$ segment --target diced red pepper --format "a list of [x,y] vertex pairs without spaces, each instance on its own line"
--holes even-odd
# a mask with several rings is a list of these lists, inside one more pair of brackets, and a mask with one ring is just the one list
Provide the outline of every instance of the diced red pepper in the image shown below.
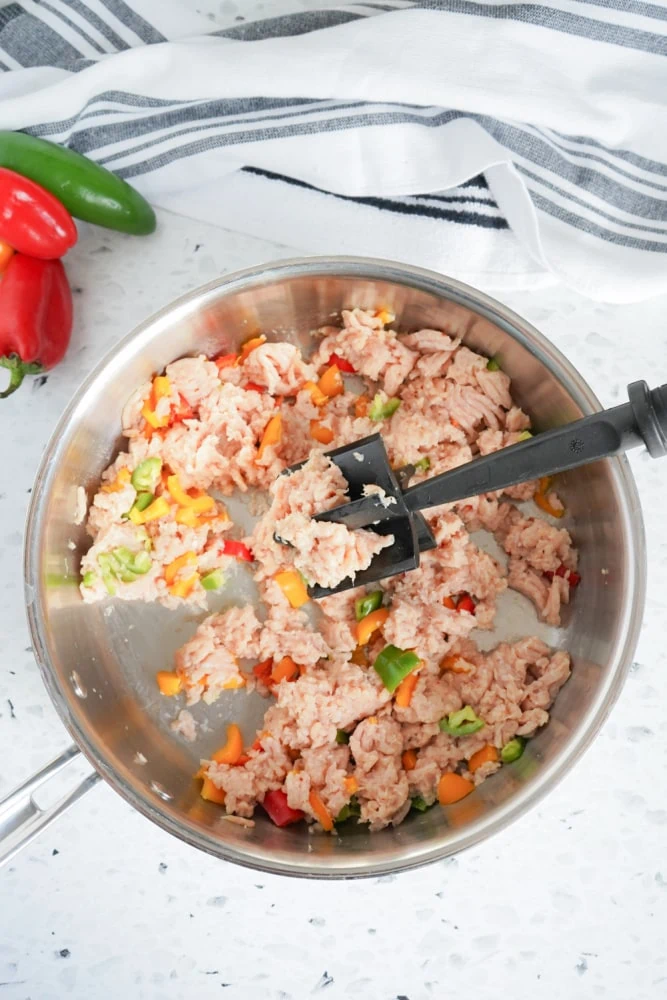
[[288,805],[286,793],[281,789],[266,792],[262,804],[269,817],[276,826],[283,827],[297,822],[303,819],[305,814],[300,810],[294,810]]
[[475,604],[469,594],[465,593],[458,598],[456,608],[457,612],[465,611],[471,614],[475,614]]
[[576,588],[579,584],[582,576],[574,571],[568,570],[562,563],[556,571],[545,571],[544,575],[549,581],[553,581],[554,575],[565,578],[571,588]]
[[179,392],[179,402],[177,406],[172,408],[172,423],[178,423],[188,419],[194,419],[196,414],[183,395]]
[[259,393],[266,393],[267,389],[265,387],[253,382],[249,382],[243,387],[247,390],[255,391]]
[[253,556],[249,548],[244,543],[233,540],[225,540],[222,548],[223,554],[231,556],[241,561],[252,562],[253,560]]
[[257,664],[252,668],[253,673],[257,678],[265,683],[270,680],[273,666],[273,659],[270,658]]
[[234,766],[242,766],[246,764],[252,758],[247,754],[242,754],[236,762]]
[[335,353],[332,353],[327,364],[328,367],[334,365],[342,372],[353,374],[356,370],[349,361],[341,357]]

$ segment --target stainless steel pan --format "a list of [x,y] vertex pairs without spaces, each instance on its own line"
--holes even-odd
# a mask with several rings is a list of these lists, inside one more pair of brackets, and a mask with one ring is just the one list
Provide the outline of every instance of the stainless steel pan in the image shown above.
[[[47,448],[32,495],[25,549],[26,602],[35,653],[53,701],[76,745],[0,805],[0,857],[9,857],[102,776],[139,811],[179,838],[218,857],[261,869],[300,876],[339,877],[374,875],[414,867],[458,851],[502,829],[547,793],[576,761],[598,731],[623,683],[637,639],[644,599],[645,554],[638,498],[626,461],[619,457],[563,475],[559,492],[565,499],[581,557],[582,584],[558,634],[537,625],[526,601],[517,595],[504,595],[496,637],[536,631],[552,642],[564,644],[574,655],[574,674],[557,699],[549,725],[531,742],[522,760],[500,772],[457,806],[411,816],[400,827],[369,835],[362,826],[337,837],[308,833],[304,826],[278,830],[258,811],[255,829],[245,829],[222,820],[219,807],[203,801],[192,778],[199,759],[219,744],[225,721],[241,721],[249,737],[266,705],[239,691],[206,710],[211,726],[194,744],[185,744],[168,730],[178,706],[156,693],[155,670],[169,667],[175,650],[196,628],[194,616],[140,603],[83,605],[77,587],[79,559],[87,544],[84,528],[76,523],[78,484],[92,496],[100,475],[120,444],[120,412],[132,388],[180,355],[233,351],[256,330],[309,347],[311,331],[345,306],[391,307],[401,329],[454,327],[470,346],[499,357],[513,380],[514,395],[542,429],[575,419],[600,408],[595,396],[570,364],[531,326],[498,303],[460,283],[426,271],[379,260],[344,258],[308,259],[276,263],[227,276],[179,299],[126,337],[84,383],[60,421]],[[34,805],[34,789],[77,755],[79,748],[96,771],[48,811]],[[218,598],[217,608],[242,595],[239,579]]]

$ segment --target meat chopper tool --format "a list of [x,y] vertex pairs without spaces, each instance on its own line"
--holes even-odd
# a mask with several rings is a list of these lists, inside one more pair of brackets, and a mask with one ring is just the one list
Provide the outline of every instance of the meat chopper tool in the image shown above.
[[[351,530],[366,528],[383,535],[394,535],[394,542],[375,556],[369,567],[331,588],[309,585],[308,591],[311,598],[321,598],[415,569],[419,566],[420,552],[436,547],[436,542],[421,510],[552,475],[645,445],[652,458],[663,457],[667,452],[667,384],[651,390],[644,380],[628,384],[628,402],[553,429],[410,486],[409,482],[416,472],[413,464],[392,471],[381,435],[377,433],[326,453],[343,474],[349,485],[349,502],[315,515],[314,520],[341,523]],[[367,486],[379,486],[383,492],[364,494]]]

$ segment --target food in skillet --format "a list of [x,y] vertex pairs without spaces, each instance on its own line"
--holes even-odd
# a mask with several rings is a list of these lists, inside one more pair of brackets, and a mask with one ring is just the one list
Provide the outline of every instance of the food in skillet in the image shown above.
[[[548,721],[548,710],[571,669],[567,652],[553,651],[533,635],[482,653],[471,636],[472,630],[493,628],[498,596],[509,587],[529,597],[543,621],[555,626],[579,579],[570,535],[556,523],[565,510],[548,482],[529,483],[429,510],[426,515],[439,547],[422,555],[419,570],[317,601],[309,601],[305,582],[331,586],[365,568],[389,538],[311,519],[313,514],[346,501],[346,480],[323,452],[381,431],[393,465],[416,464],[419,476],[432,476],[529,435],[530,419],[512,402],[509,378],[495,362],[470,350],[453,334],[429,329],[401,336],[392,329],[390,313],[356,309],[342,313],[342,326],[322,329],[316,354],[307,362],[295,345],[253,337],[238,354],[180,359],[134,393],[122,415],[128,445],[106,472],[87,516],[93,543],[82,562],[82,595],[87,602],[111,596],[206,608],[209,591],[221,589],[243,562],[254,575],[261,601],[209,615],[158,678],[162,693],[210,703],[246,686],[272,697],[262,728],[248,747],[237,726],[229,727],[227,743],[201,767],[202,794],[238,816],[250,817],[259,802],[279,826],[304,819],[328,830],[352,816],[376,829],[400,822],[410,809],[457,802],[497,769],[521,756],[525,740]],[[232,521],[221,498],[248,493],[261,516],[246,537]],[[469,534],[480,529],[494,534],[508,560],[504,566],[481,549]],[[538,507],[530,513],[516,505],[533,500]],[[300,461],[306,464],[291,474],[280,474]]]

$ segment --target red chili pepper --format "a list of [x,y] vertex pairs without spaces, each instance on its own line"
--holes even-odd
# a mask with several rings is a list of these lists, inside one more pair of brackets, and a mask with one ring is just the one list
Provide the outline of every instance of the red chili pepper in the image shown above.
[[235,540],[225,540],[223,544],[223,554],[231,556],[242,561],[253,562],[253,556],[250,549],[243,543]]
[[465,611],[471,614],[475,614],[475,605],[469,594],[465,593],[459,597],[456,606],[457,612]]
[[63,358],[69,343],[72,327],[72,295],[62,261],[37,259],[23,254],[15,254],[10,261],[0,283],[0,365],[10,370],[10,381],[6,390],[0,393],[0,398],[6,398],[20,386],[26,374],[38,374],[53,367]]
[[349,361],[341,357],[335,353],[332,353],[327,363],[327,367],[334,365],[342,372],[350,373],[351,374],[356,373],[356,370]]
[[76,243],[78,235],[76,227],[70,214],[57,198],[33,181],[9,169],[0,167],[0,239],[14,248],[17,252],[41,259],[59,259]]
[[249,382],[243,387],[247,390],[252,390],[261,393],[266,393],[267,390],[266,387],[260,385],[252,382]]
[[281,789],[266,792],[262,804],[269,817],[277,827],[283,827],[297,822],[303,819],[305,814],[300,810],[294,810],[288,805],[286,793]]

